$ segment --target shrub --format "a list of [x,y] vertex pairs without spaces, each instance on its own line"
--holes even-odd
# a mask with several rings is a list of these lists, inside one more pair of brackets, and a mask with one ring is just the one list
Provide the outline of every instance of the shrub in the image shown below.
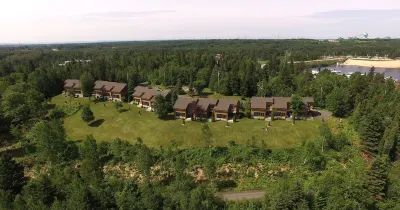
[[63,118],[66,114],[63,110],[56,108],[54,109],[52,109],[49,114],[49,117],[52,119],[59,119]]

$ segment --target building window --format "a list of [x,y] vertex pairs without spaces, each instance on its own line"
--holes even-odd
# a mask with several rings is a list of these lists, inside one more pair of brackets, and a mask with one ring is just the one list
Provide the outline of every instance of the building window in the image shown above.
[[175,116],[180,117],[180,112],[176,112],[175,115]]
[[75,94],[81,94],[81,91],[75,91]]
[[217,118],[221,118],[221,114],[217,114],[216,117]]
[[259,114],[258,112],[254,112],[254,115],[255,117],[260,115]]
[[114,98],[120,98],[120,95],[113,95]]

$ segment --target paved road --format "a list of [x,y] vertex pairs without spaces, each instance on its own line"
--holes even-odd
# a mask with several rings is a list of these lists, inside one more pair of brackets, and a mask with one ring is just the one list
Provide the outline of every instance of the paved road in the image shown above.
[[247,191],[243,192],[221,192],[216,194],[216,195],[221,197],[226,200],[234,200],[253,199],[262,199],[264,196],[265,192],[263,191]]

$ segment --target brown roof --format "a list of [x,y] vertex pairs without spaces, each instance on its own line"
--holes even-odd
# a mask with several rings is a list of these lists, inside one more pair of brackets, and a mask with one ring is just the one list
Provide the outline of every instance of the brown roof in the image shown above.
[[190,103],[197,102],[197,100],[193,98],[185,97],[178,97],[178,98],[175,104],[174,105],[173,109],[186,110]]
[[252,97],[251,102],[251,108],[254,109],[265,109],[265,110],[267,109],[267,105],[265,104],[269,103],[273,103],[273,98],[269,97]]
[[109,82],[107,81],[98,80],[96,81],[95,82],[94,90],[102,90],[106,84],[107,83]]
[[80,87],[80,81],[75,79],[68,79],[66,80],[65,80],[64,84],[64,88],[72,88],[79,89]]
[[146,91],[145,89],[144,96],[143,94],[141,98],[145,100],[149,100],[153,97],[158,94],[159,91],[156,89],[147,89]]
[[147,87],[148,86],[144,84],[140,84],[134,88],[134,91],[145,89],[149,88]]
[[208,110],[208,108],[210,105],[214,105],[215,107],[216,103],[217,105],[218,99],[206,98],[199,98],[197,105],[198,106],[204,111]]
[[126,83],[122,83],[112,82],[102,81],[102,82],[104,85],[104,87],[103,87],[105,91],[116,93],[120,93],[126,86]]
[[274,101],[274,103],[273,107],[276,108],[288,108],[288,104],[291,100],[291,98],[289,97],[273,97]]
[[113,89],[112,90],[113,93],[121,93],[127,86],[127,84],[125,83],[114,83],[115,85]]
[[217,105],[214,109],[214,110],[219,111],[225,112],[229,112],[231,110],[232,106],[236,105],[238,102],[237,100],[221,99],[220,98]]
[[170,90],[164,90],[162,91],[158,91],[158,93],[154,95],[150,101],[153,102],[155,101],[155,96],[157,96],[159,94],[165,97],[170,93]]
[[137,91],[136,89],[132,95],[134,96],[132,97],[140,97],[146,92],[142,89],[137,89]]
[[304,97],[303,100],[304,103],[314,103],[314,101],[313,97]]
[[134,97],[140,97],[145,100],[149,100],[154,101],[154,98],[155,96],[160,94],[165,97],[166,96],[167,96],[170,91],[171,90],[165,90],[161,91],[160,89],[155,89],[147,87],[142,86],[138,86],[135,88],[135,92],[133,94]]

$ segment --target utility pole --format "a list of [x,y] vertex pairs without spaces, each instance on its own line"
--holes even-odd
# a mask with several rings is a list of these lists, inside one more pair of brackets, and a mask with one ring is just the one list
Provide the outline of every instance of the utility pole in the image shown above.
[[219,88],[220,74],[220,70],[218,66],[218,82],[217,93],[219,93]]
[[128,106],[129,112],[131,110],[130,101],[130,95],[129,90],[130,86],[129,79],[129,75],[128,74],[130,73],[127,72],[127,78],[128,92]]

